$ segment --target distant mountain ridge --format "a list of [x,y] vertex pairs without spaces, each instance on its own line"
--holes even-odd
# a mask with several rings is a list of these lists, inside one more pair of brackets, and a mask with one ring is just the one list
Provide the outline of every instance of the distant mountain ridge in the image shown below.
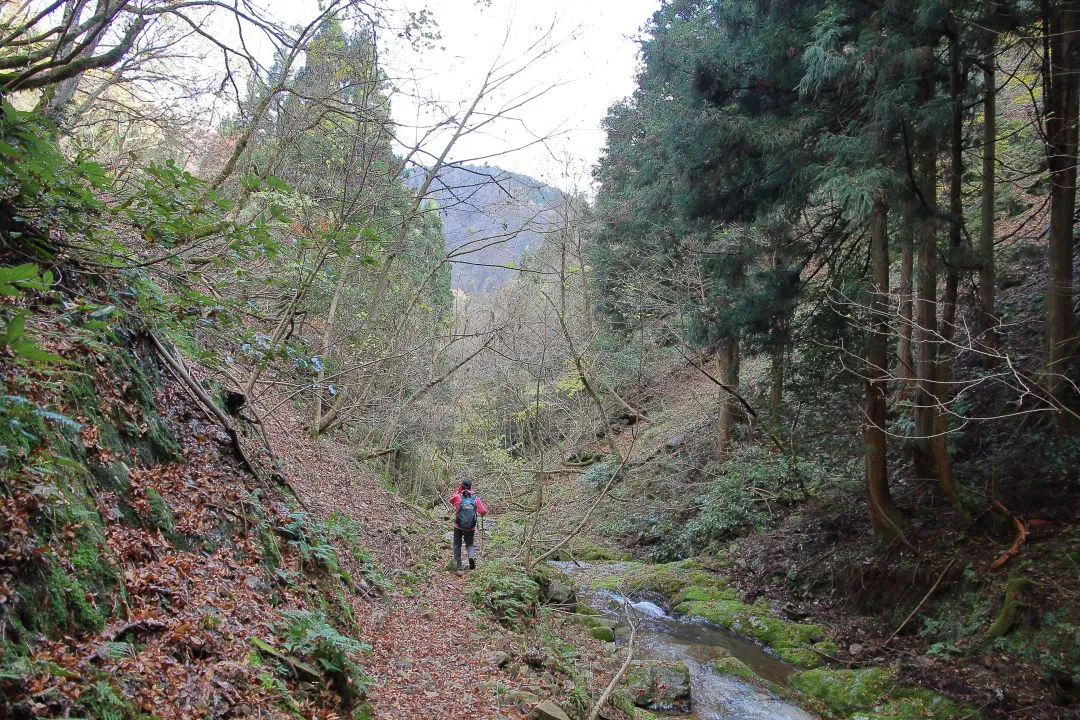
[[[459,165],[443,168],[429,188],[428,197],[438,204],[442,218],[447,252],[453,256],[452,286],[469,294],[488,293],[513,277],[522,257],[538,248],[546,231],[554,221],[553,209],[562,195],[561,191],[533,178],[492,166]],[[423,171],[417,168],[409,176],[407,183],[416,189],[422,183]]]

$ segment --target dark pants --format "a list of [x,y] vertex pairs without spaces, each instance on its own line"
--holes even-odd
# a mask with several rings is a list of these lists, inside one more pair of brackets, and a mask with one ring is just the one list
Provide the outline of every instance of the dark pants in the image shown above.
[[462,541],[464,541],[468,558],[475,558],[475,551],[474,542],[475,530],[463,530],[455,527],[453,540],[454,558],[456,564],[459,568],[462,562],[461,553]]

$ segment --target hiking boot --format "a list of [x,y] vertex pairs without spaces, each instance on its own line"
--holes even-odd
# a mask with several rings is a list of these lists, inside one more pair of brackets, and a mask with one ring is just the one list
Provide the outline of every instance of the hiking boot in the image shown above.
[[474,558],[469,558],[468,563],[469,561],[469,569],[473,571],[476,567],[476,562]]
[[462,563],[459,561],[457,561],[456,564],[456,571],[461,571],[462,569]]

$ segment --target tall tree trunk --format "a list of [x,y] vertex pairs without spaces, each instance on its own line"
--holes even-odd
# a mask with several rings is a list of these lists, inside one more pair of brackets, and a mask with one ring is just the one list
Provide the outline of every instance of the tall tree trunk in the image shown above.
[[783,401],[783,392],[785,377],[786,343],[777,342],[770,350],[770,378],[769,401],[773,410],[779,409]]
[[[900,321],[896,354],[896,377],[901,382],[900,393],[906,397],[914,386],[914,360],[912,352],[913,288],[913,251],[909,232],[901,251],[901,263],[898,294],[899,313]],[[910,219],[906,219],[904,227],[910,227]]]
[[[717,444],[717,453],[721,460],[730,459],[732,433],[738,414],[737,402],[731,393],[722,388],[719,392],[719,410]],[[737,392],[739,384],[739,341],[737,336],[731,335],[722,339],[716,356],[718,379],[728,388]]]
[[[1047,294],[1046,339],[1047,349],[1047,390],[1060,402],[1067,402],[1068,384],[1065,379],[1076,344],[1072,306],[1074,292],[1072,267],[1074,214],[1076,198],[1078,123],[1078,101],[1080,97],[1080,10],[1075,2],[1050,3],[1044,0],[1046,56],[1044,61],[1047,153],[1051,185],[1051,220],[1049,239],[1049,284]],[[1069,430],[1069,414],[1060,411],[1057,416],[1061,429]]]
[[[81,78],[80,74],[74,77],[68,78],[44,90],[37,110],[43,111],[59,128],[65,125],[70,115],[70,107],[73,101]],[[80,25],[86,3],[69,1],[64,4],[63,26],[74,28]],[[90,57],[96,52],[103,35],[103,30],[91,29],[87,34],[85,47],[79,52],[78,57]],[[69,55],[76,45],[73,39],[63,43],[57,54],[62,57]],[[107,7],[98,7],[95,13],[102,12],[102,23],[108,15]]]
[[942,356],[939,360],[940,379],[946,382],[951,380],[952,372],[951,358],[953,354],[950,343],[955,337],[955,324],[960,266],[963,262],[963,206],[962,202],[963,158],[963,108],[962,97],[964,86],[964,78],[961,65],[960,41],[958,31],[953,31],[949,43],[951,114],[950,135],[949,222],[948,241],[949,249],[946,256],[944,292],[942,298],[942,312],[941,335],[945,342],[939,349]]
[[[325,330],[323,335],[321,351],[322,357],[320,370],[318,370],[315,391],[314,416],[312,424],[312,430],[321,427],[325,393],[323,385],[326,376],[325,365],[333,340],[333,334],[340,297],[344,281],[341,281],[335,288],[328,311]],[[347,278],[349,269],[347,264],[343,275]]]
[[[792,312],[789,306],[772,317],[772,331],[771,346],[769,350],[770,358],[770,376],[769,401],[771,408],[775,411],[782,406],[788,345],[790,341],[790,321]],[[786,270],[779,242],[775,241],[772,253],[772,270],[778,273]],[[798,281],[788,279],[785,283],[785,293],[789,292],[790,286],[786,283],[794,283]],[[789,274],[784,278],[791,278]]]
[[[935,400],[933,396],[937,349],[936,203],[937,140],[932,132],[922,131],[917,152],[917,178],[921,202],[915,228],[914,244],[917,251],[914,343],[917,354],[914,420],[916,439],[914,451],[915,472],[918,477],[933,477],[935,466],[930,438]],[[921,91],[921,100],[927,103],[933,94],[932,58],[931,69],[924,72]]]
[[996,270],[994,252],[995,224],[995,172],[996,150],[996,91],[994,35],[990,35],[988,49],[984,58],[984,101],[982,187],[982,197],[980,243],[979,297],[980,301],[979,328],[981,342],[989,352],[983,356],[983,367],[989,370],[998,364],[993,352],[998,347],[996,307]]
[[[917,388],[915,406],[915,422],[916,442],[914,458],[916,474],[920,477],[936,477],[943,491],[954,505],[959,505],[959,497],[954,484],[946,442],[947,420],[942,403],[944,386],[939,382],[941,373],[939,354],[940,339],[937,320],[937,274],[936,270],[937,248],[937,140],[933,132],[925,129],[919,135],[919,193],[922,199],[921,220],[918,224],[916,241],[918,254],[916,311],[917,375]],[[934,97],[933,54],[929,52],[920,85],[920,94],[923,102],[928,102]]]
[[868,341],[866,451],[865,462],[865,489],[874,535],[889,536],[901,532],[903,519],[893,502],[889,490],[886,451],[886,401],[888,366],[889,260],[888,237],[886,231],[886,204],[880,200],[874,205],[871,223],[871,255],[873,271],[873,293],[871,305],[871,327]]

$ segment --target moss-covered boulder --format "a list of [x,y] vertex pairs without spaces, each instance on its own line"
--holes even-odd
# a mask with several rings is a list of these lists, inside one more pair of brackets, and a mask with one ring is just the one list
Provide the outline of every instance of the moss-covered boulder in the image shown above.
[[574,608],[578,604],[573,579],[565,572],[548,563],[540,563],[532,568],[531,576],[540,588],[540,600],[543,604],[569,608]]
[[627,574],[624,583],[625,589],[634,593],[651,592],[673,599],[684,589],[692,586],[707,587],[726,587],[728,580],[724,577],[706,569],[703,561],[696,559],[690,559],[681,561],[656,565],[644,565]]
[[843,716],[859,711],[868,710],[877,705],[894,683],[895,679],[894,673],[886,669],[876,668],[853,670],[835,670],[820,668],[794,674],[789,680],[790,684],[803,693],[824,703],[830,712]]
[[615,634],[613,629],[605,626],[597,626],[590,628],[589,635],[594,639],[606,642],[615,642]]
[[684,663],[677,663],[651,664],[639,663],[631,666],[624,679],[624,684],[634,706],[664,712],[672,711],[689,712],[691,700],[691,686],[689,670]]
[[835,653],[835,645],[826,639],[824,629],[819,625],[792,622],[776,616],[768,606],[761,604],[749,605],[733,598],[730,591],[716,588],[690,588],[682,593],[683,600],[675,608],[677,613],[702,619],[725,628],[738,635],[755,640],[767,646],[783,660],[802,667],[816,667],[823,663],[824,655]]
[[825,716],[839,720],[875,720],[889,718],[895,720],[915,720],[923,718],[933,718],[943,720],[978,717],[977,711],[962,707],[930,691],[896,685],[896,672],[889,668],[872,668],[853,670],[837,670],[818,668],[794,674],[789,680],[792,686],[819,704],[819,708]]

